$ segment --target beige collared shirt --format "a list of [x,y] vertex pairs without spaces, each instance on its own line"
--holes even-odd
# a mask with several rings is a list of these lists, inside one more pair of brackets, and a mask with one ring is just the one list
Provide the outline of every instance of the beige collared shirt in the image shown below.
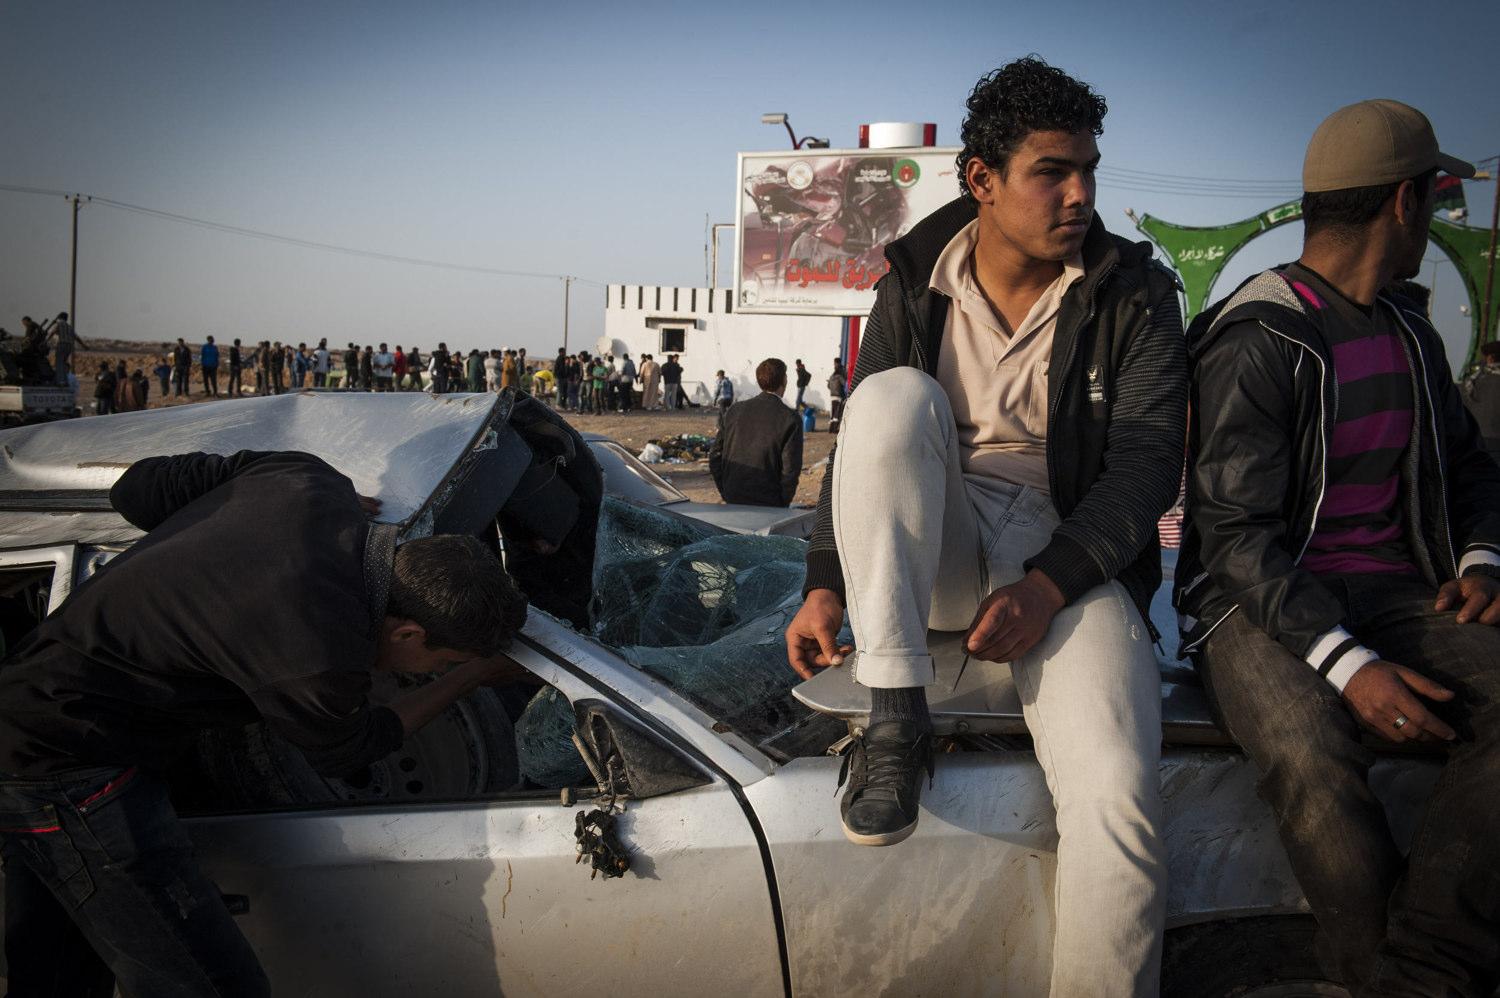
[[974,278],[973,258],[979,224],[976,219],[955,235],[938,259],[929,287],[951,298],[940,347],[937,379],[948,397],[956,419],[964,472],[1027,486],[1050,495],[1046,453],[1048,368],[1059,305],[1066,290],[1084,276],[1081,254],[1064,263],[1064,271],[1034,304],[1021,326],[1013,332],[988,303]]

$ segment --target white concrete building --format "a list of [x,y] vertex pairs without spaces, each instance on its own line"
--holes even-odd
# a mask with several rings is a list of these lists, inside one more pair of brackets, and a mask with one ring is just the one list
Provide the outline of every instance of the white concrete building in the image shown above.
[[795,401],[795,360],[801,358],[813,377],[803,401],[825,411],[829,403],[826,383],[842,345],[844,321],[841,317],[747,314],[733,312],[733,290],[650,286],[608,285],[604,335],[596,346],[597,352],[613,354],[617,361],[627,352],[638,365],[642,353],[650,353],[661,364],[671,352],[679,355],[687,397],[698,404],[709,404],[716,371],[722,368],[734,382],[737,402],[758,393],[754,371],[760,362],[773,356],[783,360],[788,368],[787,404]]

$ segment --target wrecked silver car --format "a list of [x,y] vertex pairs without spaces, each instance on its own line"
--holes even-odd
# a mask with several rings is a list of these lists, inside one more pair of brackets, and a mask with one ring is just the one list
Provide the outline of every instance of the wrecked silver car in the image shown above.
[[[317,778],[289,745],[260,726],[207,735],[173,780],[205,869],[225,896],[278,992],[315,995],[569,995],[595,993],[684,995],[1045,994],[1056,839],[1051,800],[1031,749],[1008,669],[939,652],[939,685],[930,702],[942,749],[913,844],[885,850],[852,846],[840,832],[834,786],[840,748],[868,710],[867,694],[838,669],[802,684],[786,664],[782,633],[800,603],[803,543],[790,537],[738,535],[606,492],[588,446],[554,412],[511,389],[498,396],[292,394],[28,427],[0,434],[0,631],[13,642],[102,564],[141,536],[108,507],[107,488],[133,460],[160,453],[292,448],[314,452],[344,472],[408,538],[435,532],[470,532],[498,543],[533,607],[512,653],[538,684],[473,695],[368,772],[343,781]],[[1212,725],[1190,671],[1165,667],[1162,781],[1171,872],[1163,991],[1168,995],[1339,994],[1311,961],[1312,922],[1277,842],[1273,819],[1252,791],[1256,773]],[[1437,767],[1418,757],[1387,756],[1371,776],[1405,837]],[[523,533],[561,537],[549,554],[505,540]]]

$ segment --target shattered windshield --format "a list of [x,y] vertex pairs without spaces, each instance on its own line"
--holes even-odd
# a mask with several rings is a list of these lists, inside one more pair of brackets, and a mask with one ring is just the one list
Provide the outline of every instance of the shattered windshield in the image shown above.
[[[591,614],[593,637],[780,761],[825,748],[841,734],[843,724],[809,709],[790,694],[799,679],[788,664],[783,633],[800,606],[806,542],[788,537],[721,534],[709,526],[606,496],[598,532]],[[520,724],[523,769],[535,782],[556,786],[562,776],[576,777],[581,766],[571,742],[571,709],[564,698],[544,691],[529,706]]]

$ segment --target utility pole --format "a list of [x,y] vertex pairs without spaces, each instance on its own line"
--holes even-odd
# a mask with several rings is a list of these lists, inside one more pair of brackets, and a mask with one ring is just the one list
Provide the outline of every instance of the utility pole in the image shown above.
[[77,262],[78,248],[78,214],[81,202],[86,203],[91,202],[91,198],[76,194],[66,199],[72,203],[72,238],[71,271],[69,309],[69,319],[76,330],[78,326],[76,307]]
[[1500,183],[1498,183],[1493,191],[1493,200],[1492,221],[1487,259],[1486,281],[1482,322],[1480,330],[1479,343],[1481,347],[1490,340],[1492,325],[1495,315],[1492,305],[1492,288],[1495,265],[1496,237],[1497,225],[1500,225]]
[[564,322],[563,346],[565,355],[567,354],[568,338],[568,327],[569,309],[568,305],[570,284],[574,278],[568,277],[564,277],[565,287]]

